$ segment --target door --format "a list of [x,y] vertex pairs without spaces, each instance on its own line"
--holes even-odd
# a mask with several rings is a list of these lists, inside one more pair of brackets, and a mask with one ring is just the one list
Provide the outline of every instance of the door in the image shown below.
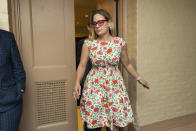
[[77,117],[76,104],[74,101],[72,94],[72,90],[74,85],[75,73],[75,49],[74,16],[74,0],[21,0],[13,1],[9,0],[10,9],[12,13],[11,28],[15,34],[19,47],[21,53],[27,76],[27,87],[24,96],[23,114],[20,126],[20,131],[77,131]]

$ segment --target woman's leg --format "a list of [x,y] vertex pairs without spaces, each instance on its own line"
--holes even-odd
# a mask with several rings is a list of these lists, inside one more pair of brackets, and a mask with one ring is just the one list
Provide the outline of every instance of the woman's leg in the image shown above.
[[85,127],[85,131],[101,131],[101,127],[99,128],[89,128],[88,129],[87,124],[85,124],[86,126]]
[[86,128],[85,131],[101,131],[101,128],[91,128],[93,129],[89,128]]
[[112,130],[109,128],[107,128],[107,131],[114,131],[119,131],[118,127],[114,126],[113,129],[114,130]]

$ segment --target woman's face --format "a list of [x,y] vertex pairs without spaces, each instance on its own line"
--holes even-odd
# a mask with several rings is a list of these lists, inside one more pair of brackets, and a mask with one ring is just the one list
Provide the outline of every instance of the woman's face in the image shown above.
[[93,22],[92,25],[95,31],[98,36],[102,36],[108,33],[109,33],[109,21],[106,20],[105,17],[99,14],[95,14],[93,18]]

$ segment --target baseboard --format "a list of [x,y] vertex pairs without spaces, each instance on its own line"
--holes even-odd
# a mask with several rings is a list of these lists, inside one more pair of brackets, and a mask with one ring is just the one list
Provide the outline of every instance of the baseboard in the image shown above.
[[190,114],[192,115],[187,115],[185,116],[172,119],[163,121],[161,122],[154,123],[149,125],[147,125],[140,127],[134,129],[137,131],[196,131],[196,114]]

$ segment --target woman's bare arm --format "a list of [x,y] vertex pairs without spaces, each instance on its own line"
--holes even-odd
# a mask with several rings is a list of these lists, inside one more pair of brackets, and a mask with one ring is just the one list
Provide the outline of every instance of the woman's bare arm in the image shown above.
[[[125,68],[128,72],[130,74],[135,78],[137,79],[139,76],[139,75],[136,70],[135,70],[133,66],[129,61],[129,59],[127,51],[127,45],[126,45],[122,48],[121,57],[120,58],[121,62]],[[143,85],[144,87],[149,88],[149,86],[147,82],[148,81],[146,81],[142,79],[141,80],[140,78],[139,83]]]
[[74,94],[75,100],[76,98],[79,99],[79,97],[81,94],[81,89],[80,82],[84,74],[86,68],[86,64],[87,64],[89,58],[88,53],[88,48],[86,44],[84,43],[82,48],[81,59],[80,57],[80,62],[77,69],[75,82],[74,91],[76,94]]

